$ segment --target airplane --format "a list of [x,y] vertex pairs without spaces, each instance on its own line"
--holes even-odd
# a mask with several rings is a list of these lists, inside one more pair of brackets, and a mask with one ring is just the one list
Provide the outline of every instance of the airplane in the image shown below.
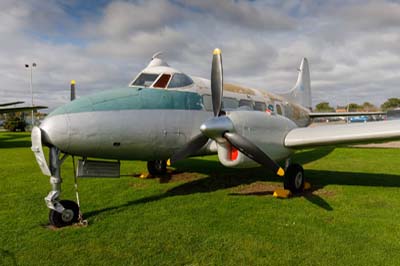
[[[0,114],[2,113],[6,113],[19,112],[35,110],[41,109],[45,109],[48,107],[44,106],[34,106],[32,107],[26,106],[22,107],[16,107],[0,108]],[[24,103],[23,101],[17,101],[15,102],[1,103],[0,106],[1,107],[13,105],[16,105]]]
[[[222,51],[216,48],[213,53],[210,80],[188,75],[172,67],[157,54],[153,56],[148,66],[135,77],[128,87],[101,92],[74,100],[56,109],[48,115],[39,127],[34,127],[31,135],[33,152],[43,174],[49,176],[52,189],[44,199],[50,211],[49,216],[49,223],[57,227],[70,225],[82,219],[78,193],[76,202],[68,200],[61,200],[61,167],[67,156],[72,156],[75,169],[75,156],[80,158],[75,175],[75,184],[77,189],[77,177],[106,177],[119,176],[120,160],[138,160],[147,161],[149,173],[157,175],[165,173],[168,162],[172,163],[193,156],[217,154],[220,162],[227,167],[245,168],[262,166],[283,178],[284,188],[294,193],[303,192],[305,176],[301,165],[291,162],[290,158],[295,150],[316,146],[391,140],[400,138],[400,123],[395,121],[373,122],[361,124],[330,125],[318,127],[308,127],[313,117],[320,117],[320,113],[312,114],[311,109],[311,86],[308,59],[302,58],[297,81],[294,87],[287,93],[280,95],[223,82]],[[49,147],[49,164],[44,156],[43,145]]]

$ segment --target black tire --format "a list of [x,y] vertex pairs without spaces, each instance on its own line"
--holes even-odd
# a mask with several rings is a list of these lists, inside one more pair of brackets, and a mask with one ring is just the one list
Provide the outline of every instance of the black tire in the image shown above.
[[305,180],[304,175],[304,171],[301,165],[297,164],[291,164],[286,171],[284,179],[284,188],[291,191],[294,194],[302,192],[304,189],[304,184]]
[[79,207],[74,201],[66,200],[61,200],[60,203],[65,209],[63,213],[61,214],[54,210],[50,210],[49,217],[50,224],[56,227],[62,227],[70,225],[77,222],[78,221],[79,213]]
[[167,171],[167,165],[165,160],[157,160],[153,161],[148,161],[147,163],[147,167],[148,171],[150,174],[155,176],[160,175],[165,175]]

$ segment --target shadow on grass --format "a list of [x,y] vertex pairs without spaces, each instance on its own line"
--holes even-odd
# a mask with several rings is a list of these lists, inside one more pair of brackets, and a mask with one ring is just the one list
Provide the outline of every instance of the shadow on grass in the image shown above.
[[[292,195],[291,198],[303,197],[311,203],[327,211],[332,211],[333,209],[326,200],[325,200],[320,196],[317,194],[322,190],[322,186],[313,186],[312,188],[303,192]],[[264,186],[264,188],[262,188],[253,192],[249,192],[243,193],[244,192],[229,193],[230,196],[264,196],[273,195],[276,190],[282,188],[282,186],[272,185],[268,185],[270,186]]]
[[17,265],[17,263],[16,259],[15,254],[7,250],[1,249],[0,250],[0,265]]
[[[198,193],[207,193],[235,187],[242,185],[248,185],[258,181],[272,181],[279,182],[283,180],[278,177],[274,177],[269,171],[263,168],[245,169],[238,169],[226,168],[219,163],[215,157],[215,161],[198,159],[190,159],[180,162],[175,165],[177,172],[203,173],[206,177],[194,180],[189,180],[170,189],[165,193],[151,196],[128,202],[122,205],[105,208],[85,213],[85,218],[89,218],[105,212],[123,209],[139,204],[143,204],[160,200],[169,197],[187,195]],[[295,197],[303,197],[311,203],[316,205],[328,211],[334,210],[322,196],[324,195],[318,192],[327,185],[333,184],[340,185],[366,186],[393,187],[400,187],[400,176],[396,175],[360,173],[317,170],[305,170],[306,179],[312,183],[312,189],[294,196]],[[293,162],[298,162],[305,163],[317,160],[322,157],[328,155],[334,148],[323,148],[296,153]],[[263,196],[273,194],[272,190],[252,192],[239,194],[231,193],[232,196]],[[169,182],[170,175],[160,179],[160,183]]]
[[302,165],[310,163],[314,161],[316,161],[328,155],[332,152],[334,151],[335,147],[327,146],[328,147],[323,147],[315,149],[306,150],[297,152],[292,156],[292,162],[298,163]]
[[[311,203],[316,205],[328,211],[334,210],[327,201],[320,196],[314,193],[315,192],[330,184],[344,185],[365,186],[394,187],[400,187],[400,176],[393,175],[360,173],[308,170],[304,171],[312,184],[312,190],[293,196],[296,197],[303,197]],[[105,208],[85,213],[85,219],[106,212],[125,208],[139,204],[143,204],[160,200],[169,197],[194,194],[195,193],[207,193],[216,191],[222,189],[231,188],[240,185],[250,184],[257,181],[270,181],[273,179],[258,176],[254,177],[244,177],[220,175],[211,175],[211,176],[179,185],[167,191],[166,193],[143,198],[128,202],[122,205]],[[260,196],[273,194],[269,191],[261,192],[245,194],[239,196]],[[279,178],[273,178],[274,182]]]
[[[83,217],[88,218],[105,212],[118,210],[139,204],[142,204],[160,200],[168,197],[188,195],[198,193],[207,193],[234,187],[245,184],[250,184],[257,181],[266,181],[266,177],[259,173],[252,171],[251,172],[242,170],[233,174],[221,173],[213,173],[206,177],[197,180],[186,182],[170,189],[166,193],[151,196],[128,202],[122,205],[105,208],[85,213]],[[217,162],[209,161],[203,161],[203,168],[217,164]],[[253,175],[250,173],[255,173],[257,174]],[[195,161],[201,161],[200,159]],[[277,181],[277,178],[273,179]],[[259,170],[264,170],[260,168]]]
[[0,133],[0,149],[7,148],[16,148],[27,147],[27,148],[31,147],[31,141],[27,140],[28,137],[29,139],[29,133],[24,132],[16,133],[10,133],[4,132],[6,133]]

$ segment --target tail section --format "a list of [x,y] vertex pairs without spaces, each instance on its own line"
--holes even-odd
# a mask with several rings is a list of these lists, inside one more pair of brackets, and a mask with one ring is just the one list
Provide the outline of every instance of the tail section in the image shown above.
[[297,81],[295,85],[289,92],[282,95],[283,96],[289,100],[293,102],[297,103],[311,110],[312,106],[311,93],[311,85],[309,67],[307,58],[303,58],[300,65],[298,77]]

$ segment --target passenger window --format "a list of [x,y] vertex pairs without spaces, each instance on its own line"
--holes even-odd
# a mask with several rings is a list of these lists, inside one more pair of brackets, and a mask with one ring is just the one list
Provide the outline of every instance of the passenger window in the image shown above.
[[153,87],[158,88],[166,88],[167,85],[169,80],[170,80],[171,75],[167,74],[163,74],[157,81],[154,85]]
[[222,102],[222,108],[225,109],[237,109],[239,107],[239,103],[237,99],[225,97],[223,97]]
[[254,109],[256,110],[265,112],[266,110],[266,104],[263,102],[255,102]]
[[158,74],[153,74],[143,73],[131,84],[134,86],[139,86],[150,87],[157,78],[160,75]]
[[281,106],[277,104],[276,106],[276,110],[279,115],[282,115],[282,110]]
[[251,100],[241,99],[239,102],[239,107],[245,106],[251,108],[249,109],[253,110],[253,102]]
[[192,84],[193,84],[193,80],[188,76],[182,73],[175,73],[172,78],[168,86],[168,88],[176,88],[188,86]]
[[203,95],[202,100],[203,98],[203,104],[206,111],[211,111],[213,110],[212,105],[212,99],[210,95]]

